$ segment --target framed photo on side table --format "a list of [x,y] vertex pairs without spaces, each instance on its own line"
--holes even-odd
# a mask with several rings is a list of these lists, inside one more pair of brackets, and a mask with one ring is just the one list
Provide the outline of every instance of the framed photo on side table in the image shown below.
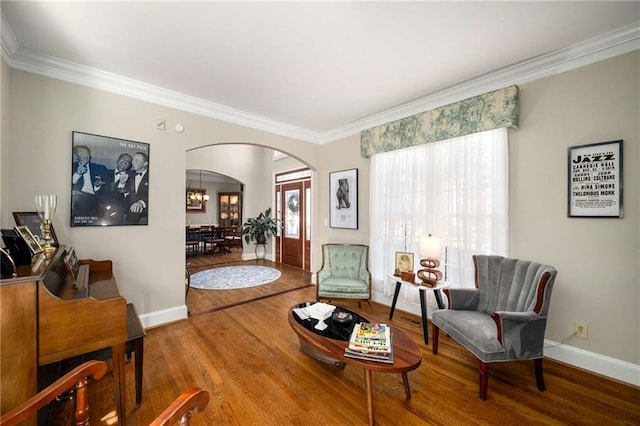
[[22,238],[26,243],[30,250],[33,255],[43,252],[43,248],[39,243],[36,238],[31,232],[28,227],[23,225],[24,226],[16,226],[15,229],[16,231]]
[[394,276],[400,276],[404,272],[413,272],[414,266],[414,254],[407,252],[396,252],[395,257],[395,263]]
[[358,168],[330,173],[330,184],[329,188],[330,198],[330,227],[335,228],[358,229]]
[[623,147],[622,140],[615,141],[598,143],[576,146],[568,148],[568,217],[599,218],[623,218]]
[[[42,219],[37,212],[12,212],[15,221],[17,226],[27,226],[28,228],[37,240],[40,245],[44,245],[44,230],[42,224]],[[58,240],[52,224],[51,223],[50,229],[51,245],[55,247],[59,246]]]

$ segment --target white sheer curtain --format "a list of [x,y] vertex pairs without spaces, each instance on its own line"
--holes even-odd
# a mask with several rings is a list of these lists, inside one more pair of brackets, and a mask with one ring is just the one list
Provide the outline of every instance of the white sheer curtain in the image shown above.
[[[472,254],[508,255],[508,132],[506,128],[489,131],[374,155],[371,159],[370,262],[374,293],[389,296],[393,293],[394,283],[385,277],[394,272],[395,252],[402,251],[415,253],[415,271],[419,269],[418,237],[430,233],[441,238],[444,244],[441,269],[445,274],[445,279],[455,287],[473,287]],[[413,303],[417,300],[417,293],[405,290],[400,299]]]

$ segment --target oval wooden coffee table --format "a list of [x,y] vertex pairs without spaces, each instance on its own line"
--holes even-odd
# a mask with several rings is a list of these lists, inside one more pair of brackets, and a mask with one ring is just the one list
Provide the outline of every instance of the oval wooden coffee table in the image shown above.
[[355,359],[344,356],[351,331],[356,323],[363,321],[377,323],[385,323],[385,321],[337,306],[335,312],[344,311],[354,316],[351,324],[341,324],[330,318],[325,321],[328,326],[325,330],[318,330],[314,328],[318,321],[314,319],[301,320],[294,312],[294,308],[305,307],[307,303],[292,305],[288,315],[288,322],[299,339],[302,351],[315,358],[342,367],[349,365],[364,369],[368,404],[369,424],[374,425],[372,385],[372,372],[389,373],[401,373],[407,399],[412,398],[407,373],[419,367],[422,361],[421,350],[413,340],[398,328],[390,327],[393,334],[393,363],[388,363]]

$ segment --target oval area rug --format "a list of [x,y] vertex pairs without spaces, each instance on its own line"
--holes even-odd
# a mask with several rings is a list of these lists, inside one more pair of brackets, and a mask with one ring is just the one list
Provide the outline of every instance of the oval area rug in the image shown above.
[[248,288],[266,284],[277,280],[281,275],[280,271],[274,268],[262,266],[230,266],[210,269],[193,274],[191,277],[190,287],[199,289],[214,290],[222,290]]

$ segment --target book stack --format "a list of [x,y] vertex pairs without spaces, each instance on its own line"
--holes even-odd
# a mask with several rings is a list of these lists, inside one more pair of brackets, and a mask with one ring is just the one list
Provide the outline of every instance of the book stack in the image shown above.
[[374,361],[389,363],[393,363],[393,354],[392,335],[388,326],[384,324],[362,322],[355,325],[348,344],[345,350],[345,356],[351,358]]

